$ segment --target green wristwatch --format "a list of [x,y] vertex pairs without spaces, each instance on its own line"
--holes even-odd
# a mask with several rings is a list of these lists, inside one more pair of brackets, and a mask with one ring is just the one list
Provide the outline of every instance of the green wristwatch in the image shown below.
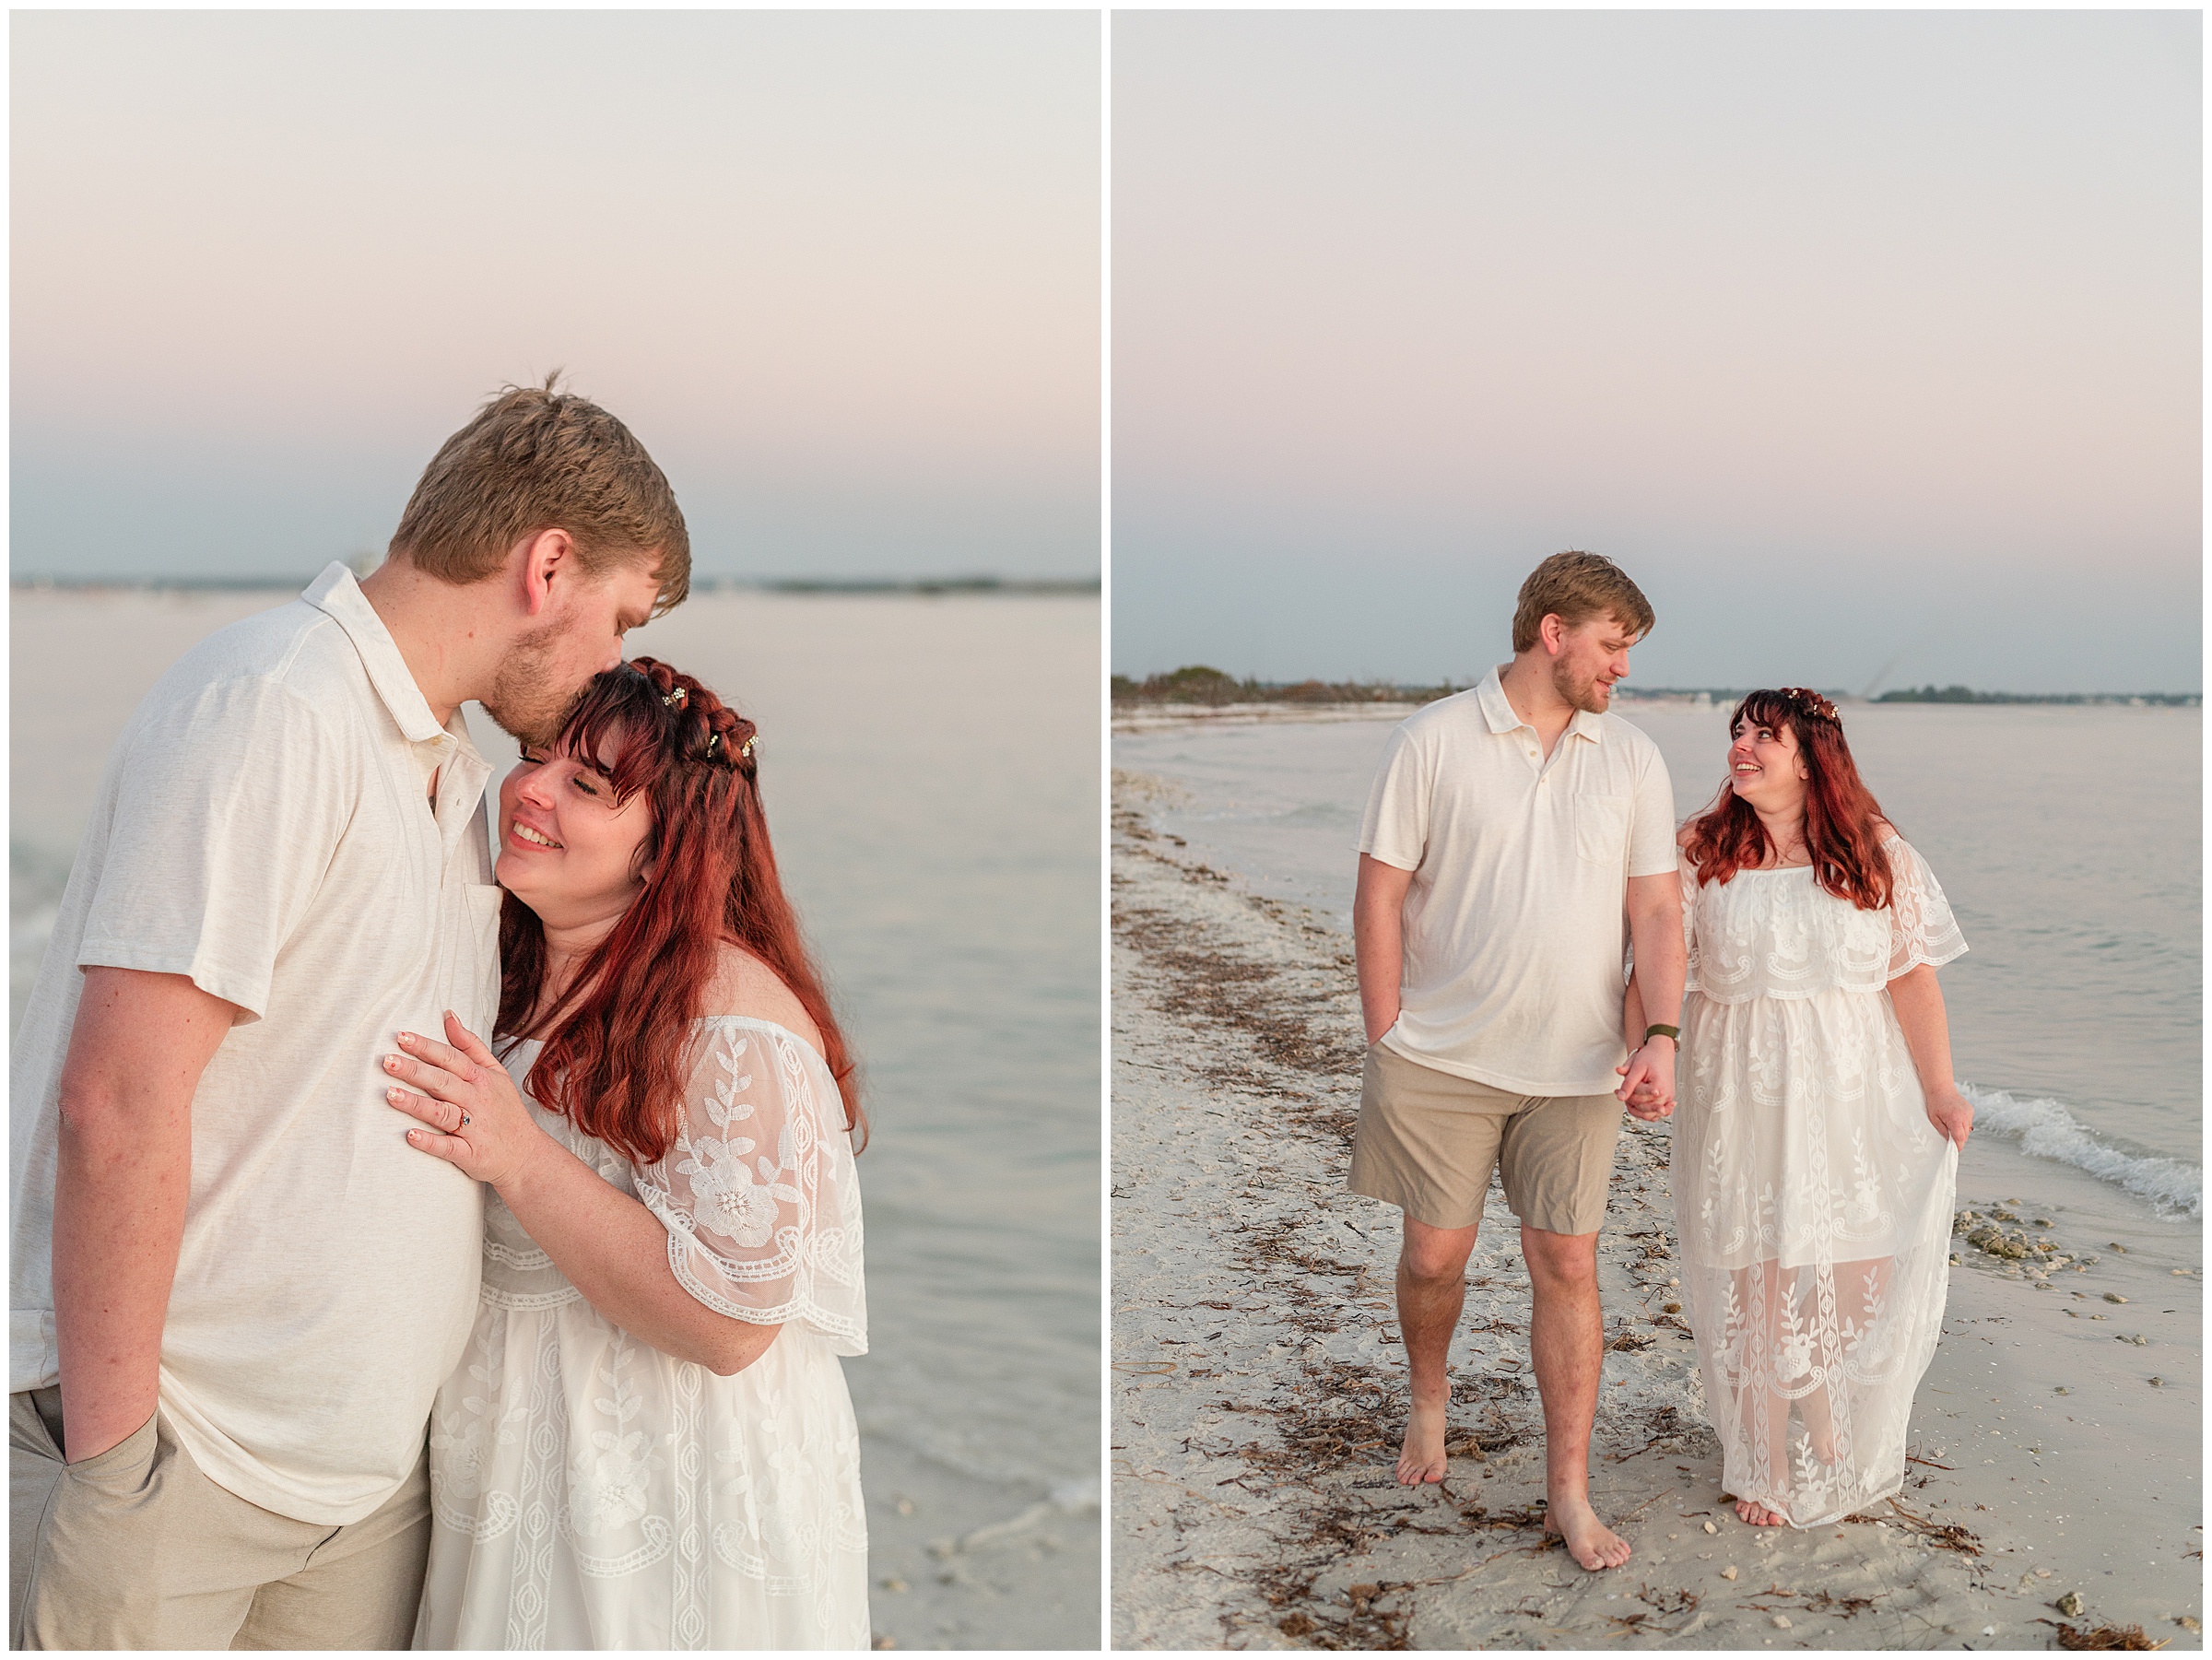
[[1653,1024],[1648,1027],[1643,1040],[1647,1043],[1653,1037],[1663,1035],[1668,1037],[1679,1048],[1679,1029],[1676,1026],[1662,1024]]

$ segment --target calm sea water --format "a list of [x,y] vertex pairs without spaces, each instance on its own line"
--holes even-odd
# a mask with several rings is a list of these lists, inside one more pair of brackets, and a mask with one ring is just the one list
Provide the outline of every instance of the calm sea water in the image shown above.
[[[663,656],[710,683],[759,722],[762,784],[781,862],[862,1062],[875,1136],[863,1160],[872,1352],[845,1369],[859,1414],[878,1560],[922,1557],[924,1541],[1023,1516],[1066,1536],[1071,1557],[1096,1535],[1100,1435],[1098,697],[1101,612],[1096,600],[1017,597],[876,598],[703,595],[629,639],[631,653]],[[17,593],[12,608],[11,1031],[44,947],[72,853],[113,738],[143,691],[189,646],[214,629],[290,595]],[[944,1612],[935,1641],[1092,1646],[1100,1627],[1094,1566],[1056,1577],[1041,1608],[982,1599]],[[912,1602],[877,1590],[877,1623],[912,1647],[934,1639],[901,1623]],[[502,771],[514,753],[504,736],[477,718],[478,744]]]
[[[1864,775],[1900,830],[1926,856],[1954,905],[1971,952],[1942,971],[1958,1074],[1972,1087],[1980,1119],[1970,1161],[2007,1148],[2116,1188],[2153,1213],[2177,1221],[2201,1214],[2202,1037],[2201,711],[2152,708],[1894,705],[1847,709],[1846,728]],[[1391,721],[1194,726],[1116,736],[1114,765],[1172,781],[1187,794],[1157,818],[1201,855],[1260,889],[1308,902],[1348,930],[1359,818]],[[1655,739],[1670,769],[1678,817],[1705,806],[1725,779],[1726,709],[1619,708]]]

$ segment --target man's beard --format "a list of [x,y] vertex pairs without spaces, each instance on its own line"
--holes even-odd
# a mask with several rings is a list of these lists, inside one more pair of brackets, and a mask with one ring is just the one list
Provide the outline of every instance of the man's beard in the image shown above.
[[589,683],[564,691],[553,680],[550,665],[562,635],[560,625],[549,623],[520,638],[500,664],[491,689],[480,701],[493,722],[524,747],[549,748],[567,724],[568,717],[581,700]]
[[1576,711],[1597,714],[1607,713],[1607,697],[1600,692],[1595,674],[1585,679],[1578,678],[1570,662],[1564,657],[1554,661],[1551,671],[1555,691]]

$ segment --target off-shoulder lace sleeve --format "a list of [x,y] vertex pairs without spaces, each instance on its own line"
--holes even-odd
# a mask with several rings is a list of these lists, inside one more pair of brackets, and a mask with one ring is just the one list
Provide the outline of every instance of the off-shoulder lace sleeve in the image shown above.
[[1887,978],[1895,979],[1919,965],[1941,966],[1964,954],[1968,948],[1947,901],[1928,865],[1902,837],[1893,837],[1884,844],[1892,863],[1891,951]]
[[1700,957],[1695,926],[1696,898],[1699,881],[1697,869],[1686,854],[1678,851],[1677,870],[1686,958],[1685,993],[1702,990],[1699,979]]
[[818,1057],[792,1033],[767,1022],[722,1016],[702,1021],[688,1089],[685,1127],[661,1161],[639,1172],[638,1195],[668,1230],[670,1266],[678,1283],[705,1307],[756,1324],[803,1322],[821,1333],[839,1354],[861,1355],[866,1348],[859,1195],[841,1101]]

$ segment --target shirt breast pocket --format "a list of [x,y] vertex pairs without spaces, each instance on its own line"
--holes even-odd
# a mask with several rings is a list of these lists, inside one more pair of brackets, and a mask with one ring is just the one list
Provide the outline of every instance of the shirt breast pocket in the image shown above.
[[1583,860],[1599,864],[1624,865],[1631,805],[1629,797],[1582,793],[1574,797],[1574,830],[1577,855]]

